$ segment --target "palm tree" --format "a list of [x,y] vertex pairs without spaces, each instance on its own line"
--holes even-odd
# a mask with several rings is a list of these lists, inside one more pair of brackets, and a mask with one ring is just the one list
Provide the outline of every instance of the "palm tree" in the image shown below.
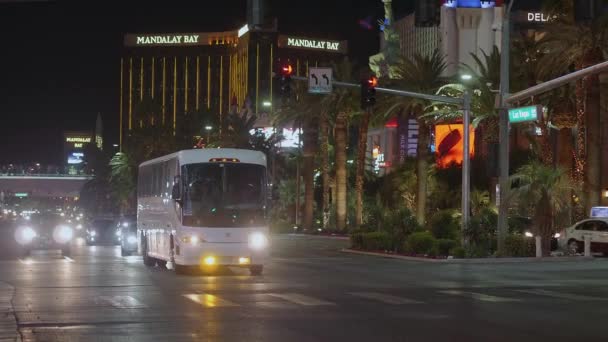
[[511,196],[518,200],[520,207],[528,208],[532,213],[536,233],[542,237],[542,250],[544,256],[549,255],[550,251],[551,238],[555,232],[553,224],[554,217],[567,209],[571,203],[571,195],[575,188],[567,173],[562,168],[554,168],[538,161],[535,161],[523,166],[511,177],[511,181],[514,186],[511,191]]
[[[351,116],[358,111],[358,95],[352,89],[346,88],[337,88],[323,99],[322,103],[327,112],[335,116],[334,125],[335,152],[336,192],[336,229],[341,230],[346,229],[347,213],[347,173],[346,169],[347,151],[347,137],[348,121]],[[353,75],[353,65],[346,57],[341,63],[334,65],[334,71],[336,79],[342,81],[352,81]]]
[[314,158],[317,151],[318,131],[317,129],[318,123],[324,111],[321,107],[321,98],[307,93],[307,85],[302,82],[297,82],[293,87],[293,95],[273,116],[273,123],[275,126],[282,127],[286,125],[292,125],[294,129],[302,128],[303,156],[303,161],[302,174],[305,189],[304,202],[303,228],[308,231],[312,230],[314,209]]
[[[427,180],[430,137],[430,128],[423,116],[430,103],[426,100],[398,97],[391,97],[388,102],[388,107],[385,117],[392,116],[399,113],[411,114],[418,118],[419,130],[417,153],[417,168],[416,173],[418,186],[416,199],[417,203],[416,217],[420,224],[424,224],[426,212],[427,190]],[[412,60],[401,57],[394,68],[396,79],[391,81],[399,88],[420,93],[435,94],[446,82],[442,75],[446,68],[446,64],[439,51],[435,50],[430,56],[424,56],[416,54]]]
[[110,163],[111,170],[110,177],[110,183],[114,193],[119,202],[120,210],[122,214],[130,213],[134,210],[136,185],[137,165],[134,159],[127,154],[119,151],[111,160]]
[[[579,70],[602,62],[604,58],[603,51],[608,45],[608,28],[606,15],[589,23],[576,23],[572,15],[563,15],[546,26],[546,33],[541,42],[541,46],[547,51],[540,64],[542,73],[553,75],[557,72],[564,73],[568,72],[573,68]],[[576,181],[584,183],[585,196],[584,205],[586,210],[600,202],[600,188],[601,176],[600,172],[601,160],[600,127],[600,84],[598,75],[590,75],[575,83],[577,130],[576,149],[574,177]],[[569,1],[569,6],[573,3]]]

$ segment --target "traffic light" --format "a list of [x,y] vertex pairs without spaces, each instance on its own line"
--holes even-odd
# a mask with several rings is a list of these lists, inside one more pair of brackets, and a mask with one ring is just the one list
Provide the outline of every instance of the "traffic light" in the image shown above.
[[376,88],[378,84],[378,80],[376,76],[372,76],[366,80],[361,81],[361,108],[366,109],[375,105],[376,101],[375,94],[376,96]]
[[291,64],[287,63],[281,66],[280,71],[280,86],[281,94],[284,95],[290,95],[291,89],[291,76],[293,72],[293,68],[292,68]]

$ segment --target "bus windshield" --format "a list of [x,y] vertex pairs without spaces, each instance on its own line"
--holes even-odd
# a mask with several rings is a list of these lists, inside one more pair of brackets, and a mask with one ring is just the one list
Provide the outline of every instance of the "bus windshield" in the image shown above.
[[263,166],[252,164],[224,163],[200,163],[185,165],[182,170],[182,183],[184,187],[183,206],[183,224],[187,226],[204,227],[245,227],[265,224],[266,215],[266,171]]

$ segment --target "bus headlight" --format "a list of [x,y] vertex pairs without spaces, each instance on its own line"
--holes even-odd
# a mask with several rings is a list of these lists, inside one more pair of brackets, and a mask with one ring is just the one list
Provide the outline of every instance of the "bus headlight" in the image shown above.
[[63,226],[57,226],[54,231],[53,233],[53,237],[56,242],[61,243],[66,243],[70,241],[72,239],[73,235],[73,231],[71,227],[62,225]]
[[132,235],[127,238],[127,242],[130,244],[134,244],[137,243],[137,239],[136,236]]
[[21,227],[16,230],[15,235],[16,240],[19,244],[24,245],[29,244],[37,235],[36,231],[30,227]]
[[203,261],[205,265],[210,266],[215,265],[216,263],[216,258],[213,256],[206,256]]
[[264,234],[260,232],[254,232],[249,235],[249,247],[255,250],[260,250],[265,249],[268,245],[268,239],[265,234]]
[[185,236],[182,238],[182,242],[189,244],[196,245],[200,242],[205,240],[200,239],[198,236]]

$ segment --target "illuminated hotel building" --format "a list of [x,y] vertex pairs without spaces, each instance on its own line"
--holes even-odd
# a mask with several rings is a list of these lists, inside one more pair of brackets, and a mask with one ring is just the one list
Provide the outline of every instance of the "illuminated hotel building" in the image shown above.
[[169,125],[175,131],[182,117],[187,113],[195,111],[207,111],[219,116],[220,123],[231,108],[246,108],[258,117],[258,126],[263,127],[270,126],[268,114],[272,112],[278,89],[278,82],[272,78],[280,63],[288,61],[293,65],[295,76],[306,76],[310,66],[327,65],[330,61],[339,59],[347,50],[347,43],[343,41],[307,38],[277,34],[276,23],[266,26],[246,25],[237,30],[221,32],[130,34],[124,36],[125,51],[121,59],[120,78],[120,146],[131,130],[149,120],[143,113],[151,103],[162,112],[158,116],[161,125]]

